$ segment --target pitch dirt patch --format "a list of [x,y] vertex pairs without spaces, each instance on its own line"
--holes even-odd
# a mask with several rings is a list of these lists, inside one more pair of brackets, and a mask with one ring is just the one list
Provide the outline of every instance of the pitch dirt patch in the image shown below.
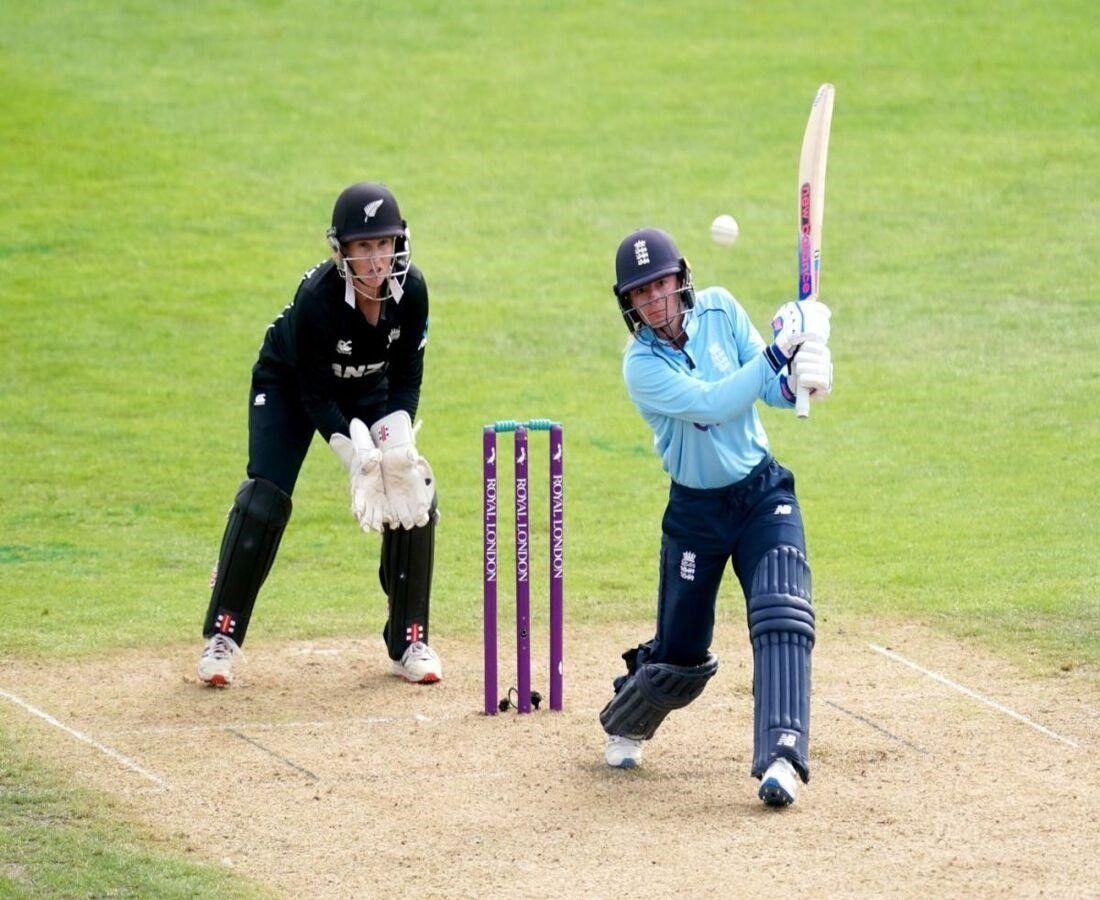
[[[815,655],[811,781],[794,807],[779,812],[763,809],[748,773],[751,751],[751,657],[743,625],[723,620],[715,644],[722,667],[699,701],[668,719],[636,771],[607,769],[597,715],[621,666],[617,651],[648,636],[650,623],[566,631],[566,711],[482,716],[479,644],[436,637],[446,680],[431,687],[410,686],[389,675],[382,641],[250,642],[236,685],[224,691],[202,688],[194,677],[195,644],[76,664],[0,663],[0,722],[28,748],[85,785],[118,798],[180,847],[236,870],[286,896],[344,897],[755,896],[1094,896],[1100,881],[1100,767],[1095,756],[1100,720],[1100,685],[1092,672],[1035,680],[974,649],[916,627],[870,623],[823,627]],[[502,682],[512,674],[502,639]],[[533,682],[545,692],[546,676],[536,667]]]

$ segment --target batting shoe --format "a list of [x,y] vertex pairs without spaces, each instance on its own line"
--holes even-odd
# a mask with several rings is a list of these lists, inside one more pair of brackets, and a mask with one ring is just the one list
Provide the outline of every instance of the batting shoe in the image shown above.
[[201,681],[210,686],[225,687],[233,682],[233,660],[235,656],[242,653],[237,643],[229,636],[218,633],[209,638],[198,663],[198,674]]
[[609,735],[605,749],[605,758],[607,765],[617,768],[633,768],[639,766],[642,760],[643,752],[643,744],[642,740],[616,735]]
[[400,660],[392,660],[392,673],[413,683],[424,684],[434,683],[440,681],[442,677],[442,671],[441,662],[436,652],[424,642],[416,641],[409,645],[404,652]]
[[790,805],[794,803],[797,797],[799,782],[798,774],[791,763],[785,758],[776,758],[764,773],[758,795],[766,805],[778,807]]

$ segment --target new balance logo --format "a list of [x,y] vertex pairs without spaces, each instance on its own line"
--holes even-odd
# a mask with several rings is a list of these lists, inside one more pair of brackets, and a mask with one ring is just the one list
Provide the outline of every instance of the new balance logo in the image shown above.
[[779,504],[774,511],[774,515],[792,515],[792,506],[789,504]]
[[635,253],[637,265],[641,266],[650,264],[650,259],[647,246],[645,240],[639,240],[634,243],[633,248]]
[[680,576],[682,580],[689,581],[694,581],[696,565],[696,553],[689,551],[685,551],[682,556],[680,567]]
[[364,208],[364,213],[365,215],[364,222],[368,222],[378,211],[384,201],[383,199],[379,199],[367,204]]
[[783,747],[788,747],[792,748],[796,745],[797,737],[794,733],[784,732],[778,736],[777,741],[778,746]]

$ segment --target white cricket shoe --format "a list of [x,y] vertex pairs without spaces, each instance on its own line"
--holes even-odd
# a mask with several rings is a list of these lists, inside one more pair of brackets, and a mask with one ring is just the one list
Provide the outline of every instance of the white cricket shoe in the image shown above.
[[219,633],[209,638],[199,661],[198,674],[203,683],[221,688],[229,685],[233,682],[233,660],[235,656],[242,653],[238,645],[230,636]]
[[767,806],[788,806],[796,801],[799,785],[799,776],[790,761],[785,758],[778,758],[769,765],[764,774],[758,795]]
[[609,735],[605,749],[605,760],[609,766],[619,768],[633,768],[641,764],[643,753],[643,740],[617,735]]
[[399,660],[392,660],[392,673],[411,682],[421,684],[435,683],[441,680],[442,674],[441,662],[436,652],[424,642],[416,641],[409,645]]

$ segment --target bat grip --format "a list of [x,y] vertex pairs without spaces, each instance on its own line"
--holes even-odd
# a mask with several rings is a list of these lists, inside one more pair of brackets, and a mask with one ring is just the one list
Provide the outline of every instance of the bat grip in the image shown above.
[[808,389],[799,386],[796,392],[796,401],[795,406],[797,418],[803,419],[808,418],[810,413],[810,399]]

